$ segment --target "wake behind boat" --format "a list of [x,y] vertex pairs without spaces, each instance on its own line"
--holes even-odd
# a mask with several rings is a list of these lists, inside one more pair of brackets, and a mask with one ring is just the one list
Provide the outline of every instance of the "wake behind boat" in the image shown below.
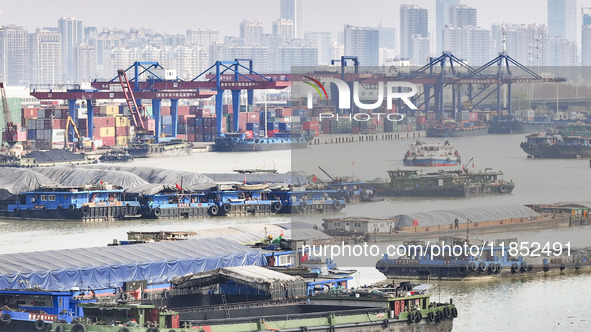
[[407,151],[403,160],[405,166],[455,166],[461,164],[461,158],[455,147],[446,140],[445,143],[433,142],[429,143],[418,141],[415,143],[410,145],[410,149]]

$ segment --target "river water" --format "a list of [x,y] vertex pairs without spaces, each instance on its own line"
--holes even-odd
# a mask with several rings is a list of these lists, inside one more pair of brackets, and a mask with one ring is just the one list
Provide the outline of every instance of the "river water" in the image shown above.
[[[474,170],[489,168],[504,171],[504,180],[513,180],[516,186],[512,194],[466,198],[392,198],[379,202],[350,205],[337,214],[300,216],[296,220],[319,225],[324,217],[362,216],[384,218],[398,214],[423,211],[520,203],[591,202],[590,168],[588,160],[560,160],[528,159],[518,144],[524,139],[523,135],[487,135],[450,139],[466,162],[473,157]],[[454,324],[454,331],[482,331],[486,330],[515,331],[535,330],[542,331],[591,331],[591,319],[588,314],[591,304],[591,273],[566,274],[542,277],[470,282],[432,282],[436,287],[432,300],[445,302],[452,298],[459,309],[459,315]],[[402,168],[402,158],[412,140],[401,140],[312,146],[305,150],[240,153],[199,153],[183,157],[134,160],[132,164],[208,173],[222,173],[245,168],[275,168],[282,173],[291,169],[314,174],[322,178],[328,178],[318,169],[319,165],[333,176],[357,176],[364,180],[387,178],[387,170]],[[7,253],[103,246],[115,239],[125,239],[127,231],[193,230],[251,224],[288,222],[293,219],[287,215],[266,217],[165,220],[144,220],[101,222],[92,223],[0,220],[0,253]],[[498,234],[494,238],[505,236],[527,241],[571,243],[573,247],[591,246],[591,226],[577,228]],[[353,287],[382,280],[383,276],[373,267],[377,258],[372,257],[359,260],[336,260],[340,267],[359,269]]]

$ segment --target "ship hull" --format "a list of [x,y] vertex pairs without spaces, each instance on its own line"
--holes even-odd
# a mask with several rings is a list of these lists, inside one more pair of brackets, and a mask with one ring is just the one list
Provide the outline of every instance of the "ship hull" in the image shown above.
[[477,184],[475,185],[461,185],[456,187],[418,188],[410,188],[403,190],[396,190],[391,188],[387,188],[383,191],[379,192],[379,195],[401,197],[464,197],[481,195],[500,194],[507,194],[511,193],[514,187],[509,185],[493,185]]
[[134,206],[116,205],[114,206],[95,206],[91,207],[85,206],[81,208],[75,208],[71,209],[67,207],[61,210],[51,209],[38,209],[16,210],[12,212],[3,211],[3,216],[12,219],[56,220],[71,220],[94,221],[121,219],[136,217],[139,213],[139,206]]
[[238,152],[261,151],[278,150],[295,149],[299,149],[307,147],[308,142],[285,143],[244,143],[234,143],[222,142],[220,143],[216,142],[213,147],[214,152]]
[[[266,327],[270,324],[274,326],[284,326],[286,321],[301,325],[292,327],[290,331],[304,331],[304,328],[313,330],[326,331],[359,332],[357,331],[380,332],[445,332],[452,331],[453,327],[453,320],[449,319],[443,319],[437,323],[429,323],[427,319],[423,318],[421,322],[411,324],[405,319],[387,319],[388,323],[384,323],[385,319],[380,319],[376,321],[370,321],[367,317],[364,319],[360,316],[368,316],[369,314],[363,314],[353,315],[353,313],[338,314],[339,320],[346,321],[351,321],[346,323],[337,323],[333,325],[308,323],[317,319],[307,319],[304,317],[293,319],[288,315],[283,317],[283,321],[264,320]],[[119,326],[79,324],[48,324],[42,331],[52,331],[75,332],[87,331],[88,332],[118,332],[122,331],[137,332],[153,331],[143,327],[131,327]],[[219,331],[250,331],[257,330],[257,322],[239,322],[233,323],[234,319],[229,321],[220,322],[206,320],[201,322],[194,322],[194,324],[203,323],[199,326],[204,326],[206,331],[216,332]],[[5,332],[39,332],[40,330],[34,328],[33,322],[25,322],[26,324],[16,324],[0,325],[0,331]],[[155,331],[166,332],[183,331],[186,329],[160,327]],[[325,316],[324,321],[329,321]]]
[[404,159],[404,166],[438,167],[441,166],[455,166],[460,165],[459,159],[452,159],[448,158],[446,159],[428,158],[414,158],[412,159]]
[[[570,153],[565,150],[561,147],[557,145],[539,144],[535,144],[523,142],[520,146],[527,154],[535,158],[576,158],[579,152],[580,151],[573,151],[570,148]],[[591,149],[586,153],[591,157]]]
[[191,144],[171,145],[155,145],[142,146],[138,147],[131,147],[127,149],[129,155],[134,158],[158,158],[163,157],[182,156],[191,154],[193,148]]

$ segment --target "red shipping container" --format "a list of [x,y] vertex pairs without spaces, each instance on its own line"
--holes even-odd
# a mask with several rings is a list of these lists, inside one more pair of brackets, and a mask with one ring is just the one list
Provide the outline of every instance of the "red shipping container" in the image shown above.
[[355,134],[359,134],[360,130],[360,128],[358,127],[352,127],[352,133]]
[[115,141],[115,137],[102,137],[103,145],[106,146],[114,146],[116,144]]
[[186,139],[186,135],[184,134],[177,134],[177,139],[181,139],[185,140]]
[[160,115],[163,116],[171,115],[170,106],[161,106],[160,111]]
[[245,131],[244,133],[246,138],[253,138],[253,132],[251,131]]
[[178,106],[177,114],[180,115],[189,115],[190,113],[190,106],[186,105],[182,105]]
[[52,129],[65,129],[66,124],[66,120],[62,119],[53,119],[52,122]]
[[476,112],[470,112],[469,115],[469,120],[472,121],[478,121],[478,113]]
[[116,127],[116,136],[130,136],[129,129],[129,127]]
[[307,121],[302,123],[302,129],[307,130],[315,129],[319,129],[319,122],[317,121]]
[[274,137],[274,134],[280,131],[278,130],[267,130],[267,136],[270,137]]
[[187,136],[187,141],[191,142],[195,142],[195,134],[188,133]]
[[36,108],[23,108],[22,111],[23,117],[26,118],[36,118],[38,113]]

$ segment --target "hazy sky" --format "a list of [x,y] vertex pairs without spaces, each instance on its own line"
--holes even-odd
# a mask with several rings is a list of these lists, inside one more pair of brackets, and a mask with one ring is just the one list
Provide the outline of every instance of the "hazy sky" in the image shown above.
[[[64,16],[82,19],[85,26],[130,28],[139,26],[153,29],[160,32],[184,34],[187,29],[210,28],[219,30],[221,35],[239,35],[239,22],[244,19],[261,19],[265,25],[265,32],[271,33],[271,22],[279,18],[279,0],[273,0],[164,0],[96,0],[92,1],[76,0],[4,0],[0,6],[0,25],[13,24],[26,27],[32,33],[36,27],[56,26],[59,18]],[[429,9],[430,31],[434,30],[435,20],[435,0],[390,1],[386,0],[303,0],[303,30],[341,32],[344,24],[358,25],[375,27],[379,24],[398,27],[399,21],[399,9],[401,4],[417,4]],[[491,23],[547,23],[547,0],[465,0],[460,2],[478,9],[478,24],[485,28],[490,28]],[[587,6],[591,6],[591,0],[578,0]]]

